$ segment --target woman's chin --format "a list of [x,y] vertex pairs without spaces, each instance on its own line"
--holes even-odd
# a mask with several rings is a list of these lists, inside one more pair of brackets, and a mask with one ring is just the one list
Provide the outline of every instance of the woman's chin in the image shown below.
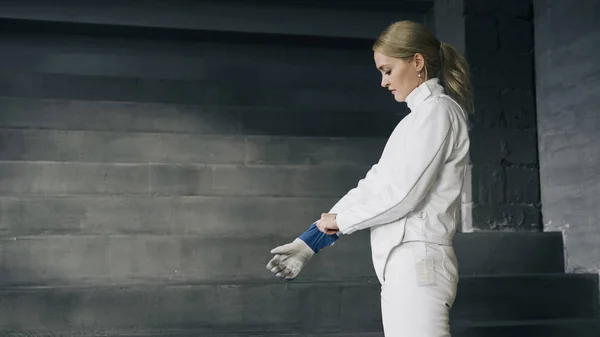
[[399,102],[400,103],[401,103],[405,101],[405,97],[404,97],[399,94],[395,93],[394,96],[395,101]]

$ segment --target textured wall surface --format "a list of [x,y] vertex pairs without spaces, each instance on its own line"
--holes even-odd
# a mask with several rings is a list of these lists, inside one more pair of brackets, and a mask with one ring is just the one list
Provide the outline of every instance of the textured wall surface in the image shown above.
[[596,1],[573,2],[558,0],[535,0],[535,21],[538,122],[540,146],[540,168],[542,188],[542,206],[545,230],[564,230],[567,252],[568,270],[600,272],[600,61],[600,3]]
[[531,0],[521,0],[501,1],[489,0],[465,1],[465,47],[467,56],[472,68],[475,91],[476,114],[473,119],[471,157],[472,163],[473,225],[476,230],[509,230],[540,231],[541,227],[535,96],[533,40],[533,18]]
[[[56,332],[70,329],[136,329],[136,325],[164,331],[187,328],[233,330],[344,326],[379,327],[379,305],[366,230],[346,238],[313,260],[295,284],[278,280],[264,268],[275,246],[291,241],[333,205],[377,161],[387,136],[407,112],[380,84],[368,41],[334,34],[348,11],[334,11],[325,21],[332,29],[313,37],[269,34],[269,29],[292,29],[280,19],[307,22],[307,16],[322,17],[325,10],[283,9],[261,21],[239,19],[229,32],[165,29],[169,25],[194,23],[172,19],[188,15],[180,9],[161,17],[155,6],[140,7],[139,16],[118,16],[132,9],[126,6],[87,12],[90,19],[120,18],[119,25],[138,17],[147,26],[160,26],[159,19],[170,18],[160,29],[60,22],[69,18],[52,16],[50,9],[18,10],[18,4],[0,14],[10,16],[39,14],[58,22],[4,20],[0,44],[0,288],[0,331],[42,328]],[[274,13],[257,5],[246,15]],[[329,306],[318,306],[323,296],[329,297]],[[361,316],[358,308],[370,308],[368,316]],[[227,14],[233,16],[243,7],[233,7]],[[308,34],[311,25],[296,25]],[[222,7],[208,16],[218,17]],[[81,8],[67,7],[81,15]]]

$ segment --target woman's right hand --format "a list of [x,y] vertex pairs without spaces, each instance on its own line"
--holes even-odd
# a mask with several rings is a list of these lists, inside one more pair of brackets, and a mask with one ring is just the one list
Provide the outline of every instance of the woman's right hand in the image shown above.
[[336,219],[336,214],[327,213],[323,213],[320,220],[318,220],[316,224],[320,231],[328,235],[332,235],[337,233],[339,231],[339,227],[337,226]]

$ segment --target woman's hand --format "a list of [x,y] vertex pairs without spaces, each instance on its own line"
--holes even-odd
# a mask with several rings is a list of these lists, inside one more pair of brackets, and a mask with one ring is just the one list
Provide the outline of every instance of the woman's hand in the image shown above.
[[316,225],[320,231],[328,235],[331,235],[336,233],[339,231],[339,227],[337,226],[336,219],[336,214],[327,213],[323,213],[321,216],[320,220],[317,221]]

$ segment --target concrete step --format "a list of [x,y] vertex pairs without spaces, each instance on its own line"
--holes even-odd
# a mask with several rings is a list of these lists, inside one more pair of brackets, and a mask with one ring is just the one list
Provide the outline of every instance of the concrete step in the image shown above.
[[[84,331],[72,330],[68,331],[28,330],[0,330],[4,336],[19,337],[31,336],[42,337],[54,337],[58,336],[71,337],[113,336],[128,337],[149,337],[153,336],[184,337],[200,336],[217,337],[273,337],[277,336],[288,337],[384,337],[381,327],[377,325],[359,330],[349,331],[342,328],[336,329],[310,329],[295,328],[288,325],[282,326],[269,325],[268,327],[249,327],[245,326],[214,329],[210,328],[202,329],[174,329],[170,330],[162,329],[155,330],[142,328],[123,330],[101,330],[97,331],[89,330]],[[525,337],[597,337],[597,333],[600,328],[600,319],[570,320],[562,319],[558,320],[536,320],[500,322],[488,322],[475,324],[459,321],[452,321],[451,332],[453,337],[502,337],[506,336]]]
[[[142,285],[119,285],[99,287],[24,287],[4,288],[0,289],[0,330],[25,326],[29,329],[55,329],[59,330],[80,329],[125,329],[135,327],[143,327],[152,329],[207,328],[242,325],[256,326],[267,325],[285,325],[315,328],[332,328],[343,326],[347,329],[363,329],[380,323],[380,285],[363,282],[279,282],[270,283],[220,284]],[[505,277],[465,277],[459,284],[458,297],[451,312],[451,320],[466,320],[470,322],[537,319],[598,318],[598,275],[571,275],[557,274],[553,275],[529,275]]]
[[[73,97],[62,99],[15,97],[2,96],[0,100],[0,128],[33,128],[67,130],[81,130],[135,132],[165,132],[207,134],[226,134],[343,137],[379,137],[386,138],[407,112],[404,105],[394,105],[393,110],[383,110],[370,105],[372,100],[366,100],[370,104],[363,108],[352,104],[345,107],[334,105],[330,107],[321,105],[305,106],[294,104],[291,108],[289,102],[311,100],[308,96],[286,101],[282,106],[251,105],[226,101],[217,104],[202,100],[191,102],[174,98],[175,104],[148,102],[142,103],[141,98],[120,101],[115,98],[94,97],[89,100],[78,100]],[[186,90],[191,90],[194,95],[199,90],[190,84]],[[327,102],[331,102],[327,94],[323,99]],[[103,86],[111,87],[112,80]],[[344,93],[343,98],[347,98],[350,94]],[[26,87],[34,84],[24,83]],[[169,91],[180,90],[175,87]],[[119,92],[118,86],[114,91]]]
[[[201,35],[190,36],[188,32],[171,30],[147,31],[151,38],[120,33],[94,35],[72,34],[76,29],[61,24],[62,32],[53,27],[51,32],[9,30],[11,25],[5,23],[3,33],[0,37],[0,51],[2,55],[0,69],[8,73],[36,72],[51,74],[64,74],[176,79],[205,79],[211,82],[231,82],[231,78],[272,84],[278,86],[302,86],[313,85],[322,87],[336,85],[363,87],[371,82],[375,86],[380,82],[379,74],[375,69],[367,41],[366,48],[357,48],[346,40],[344,47],[330,45],[325,48],[315,46],[314,42],[324,40],[317,38],[306,40],[272,35],[270,41],[268,35],[240,34],[238,39],[232,38],[237,35],[209,33],[213,38],[204,39]],[[331,68],[331,62],[334,58],[337,66],[349,70],[336,76],[324,76]],[[40,22],[34,22],[35,28],[39,29]],[[94,29],[88,25],[86,32]],[[170,39],[164,34],[172,34]]]
[[[214,282],[274,281],[274,276],[264,268],[272,256],[271,249],[290,239],[277,236],[260,238],[205,238],[189,235],[129,235],[125,236],[51,236],[8,238],[0,241],[0,263],[3,273],[0,279],[0,286],[81,285],[100,285],[135,282],[171,283],[192,282]],[[316,256],[302,273],[301,281],[326,281],[335,279],[364,280],[375,276],[370,257],[368,232],[363,232],[345,238]]]
[[69,234],[174,234],[199,235],[213,237],[244,237],[248,239],[276,234],[290,238],[302,232],[334,204],[339,198],[261,197],[203,197],[113,196],[16,197],[0,196],[0,235],[7,236]]
[[[384,337],[380,323],[373,326],[355,330],[348,330],[343,328],[315,329],[296,327],[270,325],[266,327],[254,327],[248,326],[196,329],[152,329],[134,328],[126,330],[118,330],[114,329],[93,331],[93,330],[80,331],[74,330],[67,331],[21,330],[0,330],[5,336],[16,337],[34,336],[39,337],[86,337],[109,336],[132,337],[194,337],[198,336],[217,337],[363,337]],[[535,320],[471,323],[458,320],[451,321],[451,332],[453,337],[574,337],[597,337],[600,329],[600,319],[582,319],[576,320],[562,319],[552,320]]]
[[594,318],[599,316],[599,288],[598,275],[594,274],[525,274],[509,276],[501,275],[463,277],[459,283],[458,295],[450,316],[471,321],[488,320],[505,320],[579,318]]
[[175,196],[254,196],[341,197],[354,187],[366,174],[370,167],[330,167],[308,166],[254,165],[250,166],[189,164],[182,165],[166,164],[115,164],[93,163],[37,162],[0,162],[0,195],[32,195],[59,196],[78,195],[146,195]]
[[[272,226],[271,232],[262,237],[256,237],[259,228],[254,231],[229,233],[227,237],[211,237],[188,234],[172,235],[152,235],[142,234],[120,235],[62,235],[40,236],[5,236],[0,242],[0,264],[2,271],[0,286],[28,285],[32,286],[74,284],[99,285],[134,282],[204,282],[218,280],[242,282],[246,280],[273,280],[273,276],[264,267],[271,258],[270,249],[290,241],[304,229],[292,226],[276,230]],[[526,273],[560,273],[564,271],[560,233],[540,233],[536,235],[521,233],[458,233],[455,238],[455,248],[459,262],[459,272],[461,276],[478,275],[500,275]],[[369,231],[361,231],[352,235],[341,238],[335,245],[324,250],[314,257],[301,274],[300,281],[362,280],[375,277],[370,252]],[[500,248],[513,247],[509,252]],[[290,233],[283,237],[281,231]]]
[[[5,35],[0,38],[0,75],[13,76],[44,74],[109,77],[118,79],[127,78],[179,80],[197,81],[203,83],[231,84],[231,77],[274,87],[312,88],[326,90],[337,88],[376,90],[380,78],[371,59],[363,51],[354,51],[347,49],[343,57],[339,51],[335,66],[343,66],[345,70],[334,76],[323,76],[326,72],[331,71],[331,64],[327,62],[335,51],[325,49],[311,51],[321,55],[313,55],[312,60],[300,59],[290,60],[290,53],[276,57],[273,52],[282,51],[283,46],[219,44],[204,43],[196,45],[213,51],[190,51],[190,46],[161,43],[158,39],[155,46],[143,46],[144,50],[132,47],[131,43],[140,45],[141,40],[135,41],[129,40],[129,47],[110,45],[106,39],[74,38],[66,41],[58,36],[46,36],[42,42],[40,36],[22,35]],[[92,51],[83,49],[81,42],[96,43]],[[54,39],[59,45],[40,47],[36,44],[47,43]],[[13,39],[21,38],[20,47],[11,43],[9,36]],[[28,39],[31,44],[28,49],[22,46]],[[81,50],[74,50],[65,45],[69,43]],[[115,39],[111,42],[122,43],[126,41]],[[303,48],[302,52],[307,52],[307,48]],[[156,48],[162,44],[163,49]]]
[[501,232],[492,231],[488,232],[457,233],[454,238],[454,247],[460,265],[465,275],[478,274],[513,274],[536,273],[559,273],[565,271],[563,237],[561,232]]
[[475,337],[562,337],[597,337],[600,330],[600,319],[585,319],[581,320],[575,319],[571,320],[567,319],[532,320],[500,322],[492,322],[476,324],[454,324],[451,328],[452,332],[452,336]]
[[383,110],[391,113],[395,107],[394,101],[389,93],[386,99],[381,99],[384,91],[378,84],[378,79],[363,87],[345,88],[333,87],[323,88],[284,86],[271,85],[251,78],[240,81],[214,82],[202,80],[150,78],[137,77],[63,74],[34,73],[4,74],[0,72],[0,91],[4,97],[19,97],[132,102],[145,102],[214,105],[268,107],[289,107],[291,103],[296,107],[311,109],[333,109],[337,110],[350,109]]
[[0,129],[0,160],[9,161],[46,161],[71,162],[128,163],[192,164],[303,165],[336,166],[370,166],[376,163],[382,153],[386,140],[382,138],[349,138],[260,136],[184,134],[170,133],[107,132],[29,129]]
[[[240,232],[251,237],[261,237],[273,234],[273,224],[277,224],[277,233],[283,236],[296,235],[336,203],[340,198],[294,197],[244,197],[222,196],[209,197],[197,196],[89,196],[0,196],[0,235],[9,235],[14,236],[48,234],[116,234],[139,233],[166,234],[195,234],[212,236],[235,235]],[[532,241],[542,236],[546,233],[533,233]],[[498,247],[502,254],[509,254],[510,250],[503,250]],[[514,234],[492,233],[499,236]],[[515,234],[527,237],[527,233]]]
[[[260,39],[250,43],[246,40],[226,38],[222,35],[210,34],[217,39],[199,39],[188,35],[181,39],[182,30],[170,31],[171,37],[166,36],[164,31],[160,31],[159,37],[155,35],[148,38],[138,34],[128,35],[113,31],[113,34],[76,34],[71,26],[62,25],[59,29],[55,26],[49,31],[39,32],[40,22],[29,22],[35,26],[33,30],[20,25],[25,31],[7,24],[0,39],[0,51],[7,55],[14,55],[18,53],[38,55],[45,59],[38,61],[24,63],[37,65],[36,70],[50,73],[79,69],[98,69],[97,73],[101,75],[105,71],[119,67],[116,73],[131,72],[141,75],[148,72],[149,78],[158,73],[165,75],[168,69],[173,69],[173,76],[185,74],[185,70],[190,66],[188,77],[197,74],[201,76],[210,70],[210,65],[221,65],[221,70],[225,65],[229,71],[239,70],[244,75],[244,68],[250,64],[250,71],[257,65],[267,66],[292,65],[303,65],[311,69],[331,69],[331,60],[335,58],[336,64],[345,68],[357,66],[372,72],[371,76],[377,77],[377,73],[373,66],[372,56],[369,50],[357,49],[351,46],[344,48],[316,48],[306,45],[290,52],[290,43],[296,47],[297,40],[290,40],[288,36],[283,43],[260,43]],[[87,57],[103,56],[116,61],[98,64]],[[72,59],[79,56],[86,61],[81,64],[73,64]],[[276,68],[272,71],[281,77],[282,73]],[[320,81],[328,80],[321,71]],[[174,62],[173,56],[184,63]],[[137,69],[134,65],[138,63],[142,67]],[[355,80],[350,73],[347,78]],[[299,69],[297,74],[301,74],[303,69]],[[8,30],[10,26],[16,29]],[[334,83],[337,78],[330,80]]]

